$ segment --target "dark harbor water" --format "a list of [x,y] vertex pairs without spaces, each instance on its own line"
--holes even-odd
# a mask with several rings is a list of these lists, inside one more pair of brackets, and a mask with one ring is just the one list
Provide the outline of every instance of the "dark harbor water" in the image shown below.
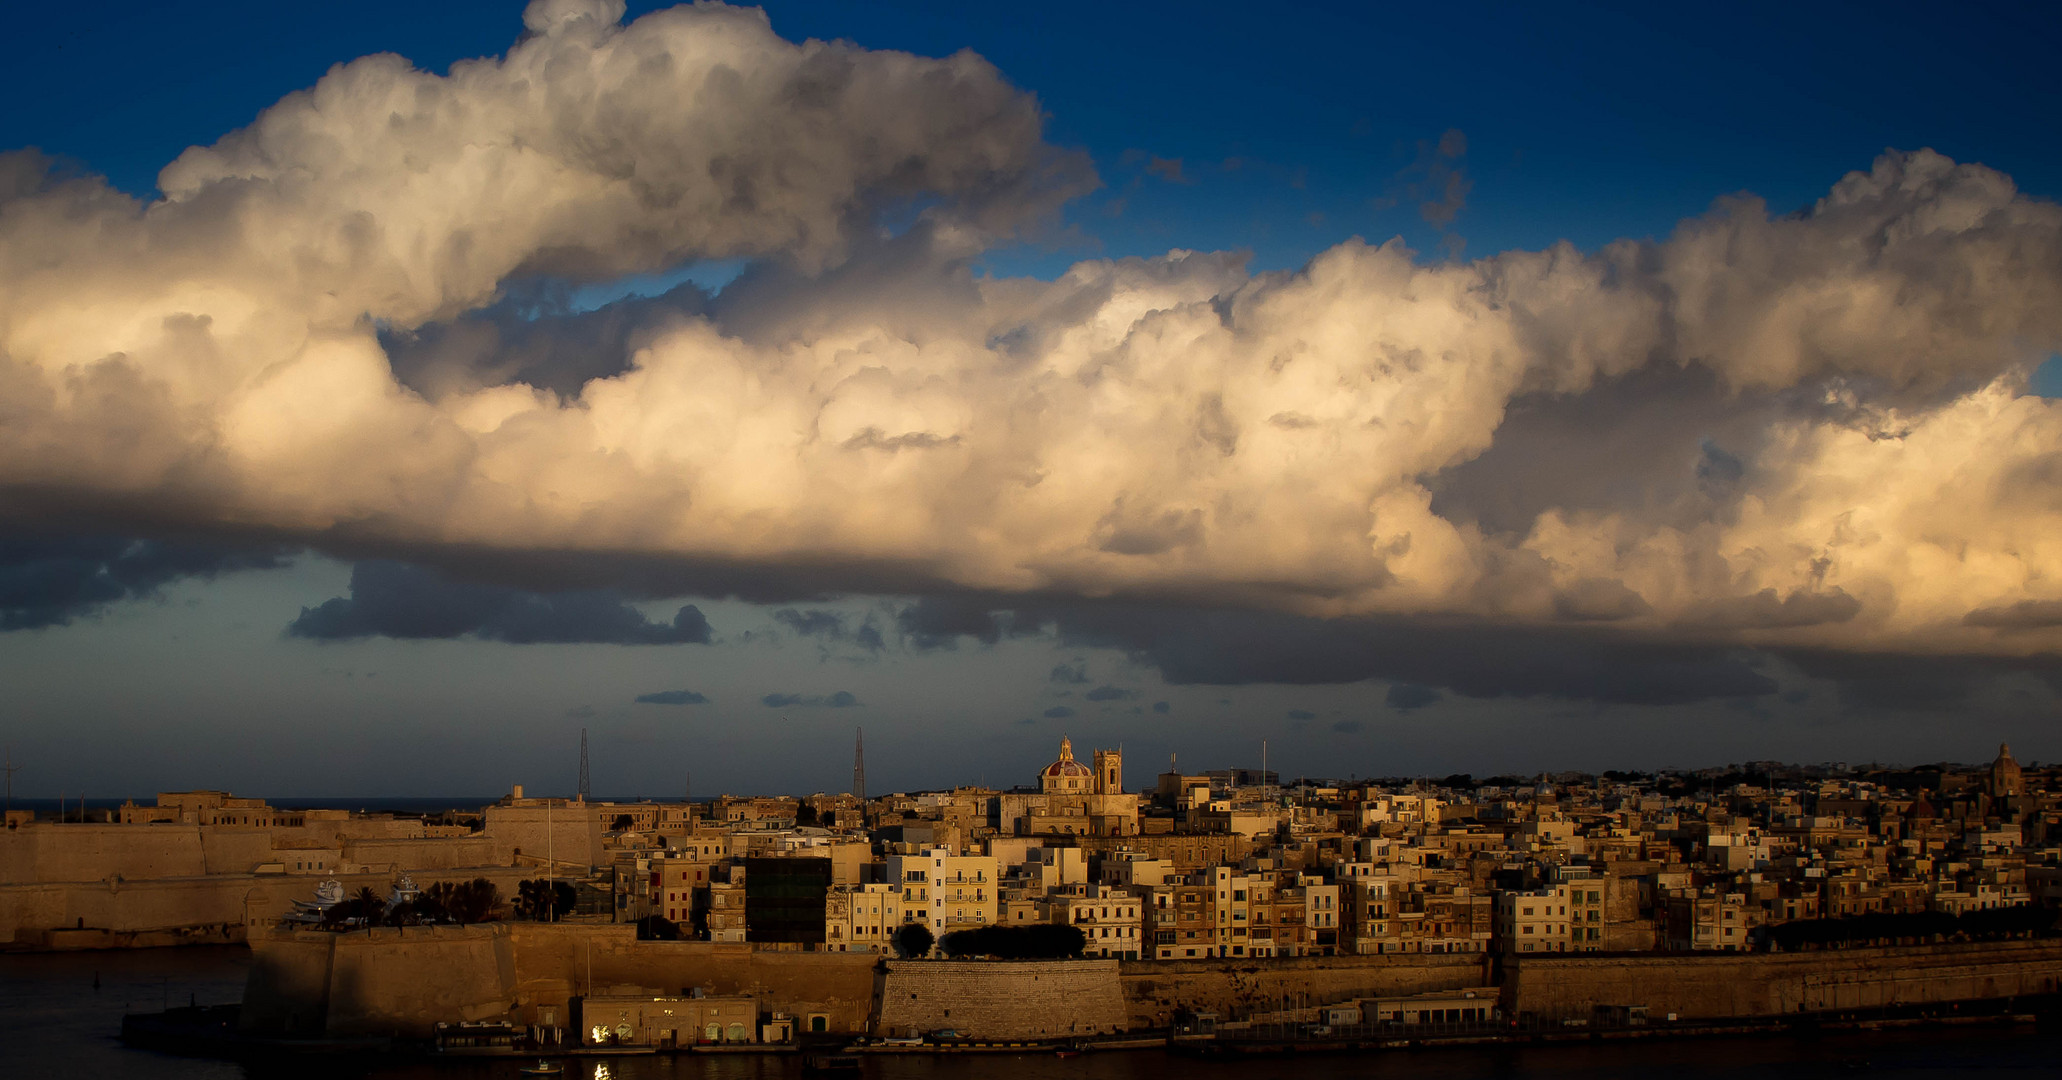
[[[2062,1074],[2062,1034],[1987,1026],[1815,1036],[1401,1051],[1225,1061],[1174,1058],[1160,1052],[1102,1052],[1065,1060],[1049,1055],[870,1056],[863,1066],[868,1080],[981,1080],[985,1078],[1124,1080],[1179,1076],[1186,1080],[1458,1080],[1512,1076],[1529,1080],[1693,1080],[1738,1077],[1772,1080],[1849,1076],[1892,1078],[2052,1078]],[[522,1061],[291,1061],[262,1065],[177,1057],[128,1049],[117,1038],[122,1015],[175,1005],[234,1003],[241,994],[249,954],[241,948],[184,948],[50,955],[0,955],[0,1078],[191,1078],[195,1080],[274,1080],[371,1077],[394,1080],[517,1080]],[[790,1057],[685,1055],[574,1061],[565,1075],[579,1078],[737,1080],[800,1076],[800,1062]]]

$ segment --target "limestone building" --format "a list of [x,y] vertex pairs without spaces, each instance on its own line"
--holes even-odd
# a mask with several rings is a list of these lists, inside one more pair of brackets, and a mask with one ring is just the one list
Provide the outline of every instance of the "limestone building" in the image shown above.
[[1024,835],[1131,836],[1139,833],[1138,794],[1124,792],[1121,750],[1095,750],[1090,765],[1076,760],[1070,739],[1062,738],[1059,757],[1040,771],[1036,793],[1021,790],[1004,794],[999,799],[998,826],[1003,832]]

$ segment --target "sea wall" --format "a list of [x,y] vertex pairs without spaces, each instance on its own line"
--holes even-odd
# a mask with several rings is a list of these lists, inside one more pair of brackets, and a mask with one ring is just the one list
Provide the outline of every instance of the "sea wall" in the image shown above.
[[864,1034],[874,998],[874,969],[879,957],[873,954],[762,951],[741,943],[637,941],[631,924],[503,923],[513,942],[517,976],[516,1016],[522,1023],[544,1023],[547,1009],[564,1018],[571,997],[640,988],[658,995],[678,995],[697,988],[718,995],[748,995],[760,999],[763,1010],[793,1014],[806,1030],[812,1017],[823,1017],[827,1032]]
[[1683,1019],[1739,1018],[1848,1011],[2055,993],[2062,989],[2062,942],[2033,941],[1902,947],[1863,948],[1779,954],[1686,954],[1529,956],[1504,960],[1502,1004],[1508,1015],[1530,1014],[1545,1019],[1584,1018],[1598,1005],[1644,1005],[1654,1018],[1672,1013]]
[[700,942],[639,942],[630,925],[505,922],[461,927],[384,928],[336,933],[300,930],[263,930],[249,938],[255,960],[246,990],[244,1026],[268,1034],[425,1036],[438,1021],[506,1019],[523,1024],[566,1025],[573,1014],[572,1001],[590,994],[677,996],[698,988],[710,994],[753,996],[764,1010],[790,1013],[806,1031],[819,1016],[826,1032],[864,1034],[874,999],[874,957],[866,954],[752,951],[749,946]]
[[1109,959],[1035,962],[886,961],[875,1033],[884,1036],[906,1036],[950,1028],[970,1038],[989,1040],[1047,1039],[1118,1032],[1128,1029],[1127,1011],[1119,989],[1118,963]]
[[301,930],[272,930],[252,937],[253,962],[239,1023],[246,1031],[270,1035],[384,1035],[427,1036],[436,1022],[501,1018],[513,1008],[516,982],[508,934],[491,926],[384,928],[341,933]]
[[1120,963],[1120,982],[1131,1028],[1164,1028],[1170,1026],[1177,1011],[1213,1012],[1232,1020],[1290,1006],[1312,1006],[1369,997],[1477,987],[1490,983],[1490,961],[1482,954],[1394,954],[1388,955],[1231,960],[1127,961]]
[[1041,1039],[1168,1027],[1179,1011],[1213,1012],[1226,1019],[1363,998],[1460,989],[1490,984],[1501,967],[1501,1006],[1508,1015],[1555,1019],[1588,1018],[1597,1005],[1644,1005],[1652,1016],[1699,1020],[1826,1013],[2062,992],[2062,942],[2020,942],[1779,954],[1570,955],[1493,960],[1481,955],[1402,955],[1231,961],[894,961],[872,954],[757,951],[744,944],[637,941],[630,925],[508,922],[473,926],[321,932],[272,929],[256,933],[243,1023],[256,1032],[308,1035],[426,1035],[438,1021],[493,1019],[564,1027],[587,995],[680,996],[693,991],[754,997],[762,1011],[792,1014],[801,1030],[896,1036],[946,1029],[989,1040]]

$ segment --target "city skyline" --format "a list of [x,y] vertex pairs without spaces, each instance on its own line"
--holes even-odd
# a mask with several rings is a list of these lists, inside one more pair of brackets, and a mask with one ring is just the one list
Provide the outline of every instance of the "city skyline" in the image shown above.
[[[24,59],[0,90],[71,89],[0,120],[0,715],[19,797],[197,787],[315,798],[551,788],[590,731],[597,791],[842,791],[855,728],[867,729],[874,790],[925,790],[1015,775],[1059,738],[1126,749],[1136,769],[1185,760],[1335,777],[1692,769],[1733,761],[1956,761],[2008,741],[2029,761],[2062,757],[2062,502],[2062,151],[2040,135],[2057,93],[2032,75],[2053,20],[1999,5],[1949,26],[1840,8],[1785,14],[1781,37],[1609,4],[1489,20],[1319,9],[1253,26],[1234,9],[1057,7],[1045,27],[930,5],[733,8],[543,0],[527,5],[228,7],[195,16],[134,5],[86,35],[71,11],[30,15]],[[1922,62],[1940,78],[1883,79]]]

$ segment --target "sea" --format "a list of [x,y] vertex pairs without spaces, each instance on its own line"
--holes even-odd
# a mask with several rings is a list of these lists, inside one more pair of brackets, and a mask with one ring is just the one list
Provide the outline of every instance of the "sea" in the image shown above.
[[[1548,1080],[1693,1080],[1739,1077],[1766,1080],[1860,1076],[1884,1078],[2054,1078],[2062,1075],[2062,1033],[2027,1027],[1956,1027],[1794,1036],[1380,1051],[1224,1061],[1171,1056],[1161,1051],[1102,1051],[1065,1059],[1049,1054],[866,1057],[862,1073],[869,1080],[1143,1080],[1165,1076],[1191,1080],[1461,1080],[1496,1077]],[[518,1080],[524,1060],[300,1060],[263,1064],[183,1057],[127,1048],[117,1038],[123,1015],[191,1004],[221,1004],[239,1001],[251,956],[243,947],[180,947],[122,951],[0,955],[0,1079],[73,1078],[203,1080],[323,1080],[366,1077],[384,1080]],[[792,1055],[681,1055],[573,1060],[565,1075],[583,1080],[756,1080],[800,1076],[800,1062]]]

